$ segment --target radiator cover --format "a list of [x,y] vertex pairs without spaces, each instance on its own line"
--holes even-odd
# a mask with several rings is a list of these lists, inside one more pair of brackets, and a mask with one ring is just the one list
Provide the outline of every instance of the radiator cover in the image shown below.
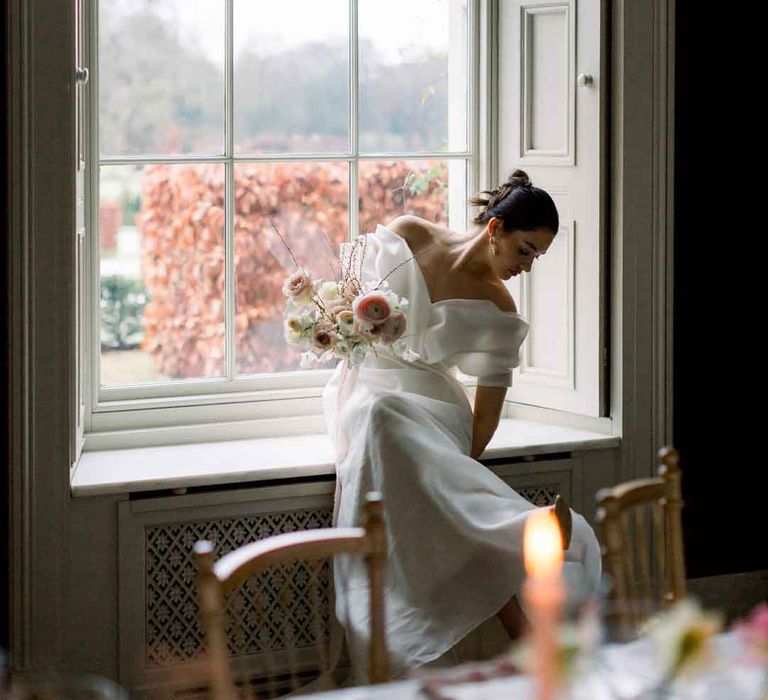
[[[120,682],[134,691],[166,691],[200,683],[204,676],[201,662],[203,631],[199,620],[192,546],[198,539],[208,539],[216,543],[218,557],[243,544],[279,533],[331,526],[333,482],[328,480],[310,483],[226,490],[178,496],[132,500],[119,503],[120,543]],[[308,659],[317,659],[318,648],[328,643],[330,563],[318,563],[319,588],[310,596],[308,563],[303,562],[277,567],[245,583],[230,596],[227,607],[228,640],[235,667],[257,663],[264,652],[279,652]],[[551,504],[558,493],[572,499],[572,460],[566,459],[492,466],[496,472],[532,503],[540,506]]]

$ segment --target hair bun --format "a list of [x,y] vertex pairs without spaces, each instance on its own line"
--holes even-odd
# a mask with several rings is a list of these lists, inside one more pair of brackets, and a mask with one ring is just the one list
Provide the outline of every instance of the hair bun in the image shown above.
[[516,169],[509,177],[505,184],[505,185],[510,186],[510,189],[516,186],[531,186],[532,184],[528,175],[524,170]]
[[510,193],[518,187],[532,186],[528,175],[524,170],[516,169],[504,183],[491,192],[491,199],[488,206],[505,198]]
[[534,186],[525,170],[515,169],[501,185],[492,191],[484,190],[476,196],[467,200],[470,205],[482,207],[482,211],[472,219],[474,224],[483,225],[487,223],[493,218],[501,218],[503,222],[503,231],[530,230],[537,228],[547,228],[555,235],[559,228],[559,216],[555,205],[550,195],[545,190]]

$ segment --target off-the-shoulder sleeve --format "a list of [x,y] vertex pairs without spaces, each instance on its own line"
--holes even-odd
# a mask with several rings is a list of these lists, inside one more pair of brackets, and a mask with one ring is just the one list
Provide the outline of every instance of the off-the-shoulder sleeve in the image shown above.
[[452,358],[459,370],[465,374],[478,377],[477,386],[502,387],[511,387],[513,374],[512,369],[520,364],[518,353],[511,349],[511,352],[498,351],[494,352],[481,352],[459,353]]
[[443,362],[455,366],[463,373],[478,378],[478,386],[512,387],[512,369],[520,365],[520,348],[529,330],[529,325],[523,317],[515,313],[504,312],[492,303],[469,300],[450,300],[433,308],[433,324],[430,328],[425,341],[426,359],[430,362]]

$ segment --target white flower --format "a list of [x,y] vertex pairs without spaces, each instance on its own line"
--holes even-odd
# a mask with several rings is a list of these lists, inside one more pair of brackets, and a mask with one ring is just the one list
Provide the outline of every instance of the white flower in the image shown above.
[[336,301],[340,299],[340,291],[337,282],[332,280],[330,281],[326,281],[321,283],[317,292],[322,301],[327,303]]
[[342,357],[347,357],[351,350],[350,344],[348,341],[348,339],[342,336],[337,336],[333,344],[333,351],[338,355]]
[[293,344],[299,344],[303,341],[302,332],[300,328],[295,328],[294,326],[299,320],[295,317],[284,320],[284,337],[287,342]]
[[321,354],[318,358],[319,363],[324,363],[329,361],[335,356],[332,350],[328,349]]
[[284,318],[284,336],[287,342],[295,344],[300,344],[310,339],[315,322],[314,314],[306,309],[290,304],[288,309]]
[[355,317],[353,312],[348,309],[343,309],[336,314],[336,320],[338,324],[339,331],[342,335],[349,336],[355,334]]
[[671,607],[653,618],[646,623],[647,632],[657,646],[659,657],[664,667],[665,676],[671,678],[680,673],[691,673],[700,667],[708,658],[710,650],[709,640],[722,629],[723,619],[720,613],[704,611],[696,599],[688,597],[678,601]]
[[302,353],[301,352],[300,365],[301,368],[309,368],[314,367],[318,360],[317,355],[313,351],[309,350]]

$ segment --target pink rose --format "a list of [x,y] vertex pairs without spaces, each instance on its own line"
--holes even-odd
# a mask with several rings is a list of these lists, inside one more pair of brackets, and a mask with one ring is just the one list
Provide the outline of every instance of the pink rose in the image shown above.
[[314,292],[314,286],[308,271],[304,268],[300,268],[285,279],[282,288],[283,295],[289,298],[292,298],[298,301],[303,300],[308,300]]
[[401,311],[395,311],[389,318],[381,324],[381,342],[386,345],[391,344],[403,335],[406,327],[406,315]]
[[391,315],[391,308],[389,302],[382,294],[375,292],[370,292],[355,299],[352,306],[352,309],[356,317],[364,324],[381,324]]

